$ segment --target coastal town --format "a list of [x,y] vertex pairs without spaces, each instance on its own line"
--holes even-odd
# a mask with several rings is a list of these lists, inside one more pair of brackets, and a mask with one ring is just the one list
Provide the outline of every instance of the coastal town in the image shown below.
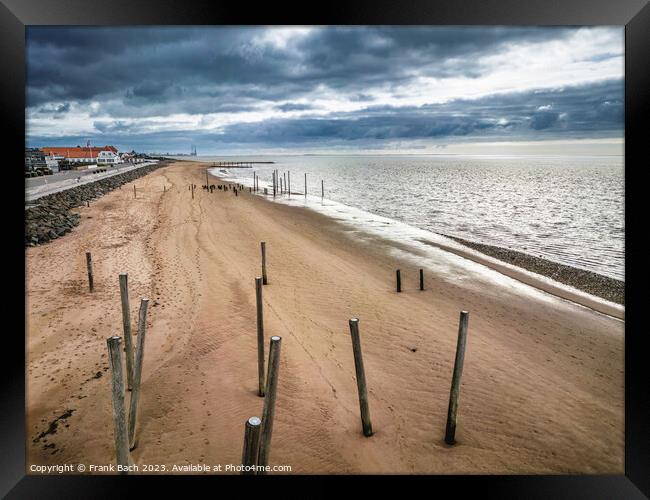
[[87,145],[83,147],[79,145],[73,146],[30,148],[25,148],[25,177],[28,178],[54,174],[66,170],[85,171],[91,171],[120,164],[139,164],[151,159],[150,155],[135,152],[134,150],[121,152],[114,146],[110,145],[100,147]]

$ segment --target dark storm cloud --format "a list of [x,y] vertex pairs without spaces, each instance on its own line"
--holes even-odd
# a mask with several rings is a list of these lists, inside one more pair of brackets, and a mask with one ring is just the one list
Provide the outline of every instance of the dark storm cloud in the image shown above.
[[622,132],[624,105],[622,80],[613,80],[591,84],[563,88],[494,95],[474,100],[454,100],[447,103],[412,107],[372,106],[358,112],[338,114],[327,118],[302,118],[266,120],[260,123],[240,123],[226,127],[223,134],[213,137],[217,142],[290,144],[317,141],[338,141],[435,138],[471,136],[476,137],[497,137],[501,139],[526,138],[576,138],[600,135],[618,135]]
[[[479,77],[486,69],[477,63],[477,55],[497,51],[509,44],[563,38],[573,31],[566,28],[533,28],[486,27],[474,28],[436,27],[389,27],[316,29],[298,40],[289,49],[255,42],[266,30],[253,28],[81,28],[29,27],[27,31],[27,93],[29,107],[56,100],[97,100],[126,95],[125,105],[141,106],[147,101],[172,103],[181,112],[186,105],[189,112],[197,112],[191,101],[207,96],[214,98],[252,96],[258,99],[289,100],[306,94],[321,84],[361,99],[369,86],[393,85],[409,80],[416,74],[441,77],[456,76]],[[171,89],[184,89],[181,101]]]
[[[119,120],[108,122],[95,122],[95,127],[102,132],[100,141],[117,144],[131,140],[159,151],[175,149],[169,145],[197,143],[205,147],[217,144],[244,145],[258,145],[271,144],[278,147],[354,144],[364,146],[381,147],[382,141],[407,140],[456,140],[470,136],[474,139],[512,140],[517,139],[561,139],[607,137],[622,135],[624,105],[622,80],[611,80],[587,85],[488,96],[473,100],[455,100],[448,103],[411,107],[372,106],[358,112],[336,114],[326,118],[313,118],[273,119],[255,123],[238,123],[227,126],[220,134],[192,130],[154,133],[141,133],[142,128],[155,123],[144,120],[129,124]],[[68,138],[71,143],[84,139],[76,136]]]

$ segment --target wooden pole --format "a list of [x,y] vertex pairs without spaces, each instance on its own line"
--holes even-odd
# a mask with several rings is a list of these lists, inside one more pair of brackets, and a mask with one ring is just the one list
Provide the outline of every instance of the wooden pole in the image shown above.
[[210,187],[209,186],[208,170],[206,167],[206,188]]
[[136,192],[136,188],[135,183],[133,187],[134,189],[134,199],[137,198]]
[[164,185],[163,188],[164,188],[164,192],[166,192],[166,185]]
[[469,313],[466,311],[461,311],[460,316],[457,346],[449,401],[447,421],[446,425],[445,442],[449,445],[455,444],[455,436],[457,415],[460,386],[460,382],[462,373],[467,334]]
[[86,252],[86,258],[87,270],[89,287],[89,291],[93,293],[94,287],[93,272],[92,265],[92,261],[91,252]]
[[142,297],[140,306],[138,326],[138,343],[135,362],[133,380],[133,388],[130,400],[129,417],[129,449],[132,450],[137,446],[136,435],[136,427],[139,398],[141,379],[145,337],[146,327],[146,318],[149,299]]
[[267,277],[266,254],[266,244],[265,242],[261,242],[261,246],[262,266],[262,273],[263,285],[267,285],[268,282]]
[[363,434],[367,437],[373,434],[369,411],[367,389],[360,342],[359,327],[359,321],[356,317],[349,320],[353,350],[357,383]]
[[272,182],[273,186],[273,196],[275,199],[276,193],[276,175],[274,170],[273,173],[273,178]]
[[[116,336],[107,339],[107,344],[109,352],[109,362],[111,367],[112,383],[112,403],[113,413],[114,435],[116,454],[116,460],[117,464],[125,467],[129,466],[129,453],[125,406],[124,401],[125,397],[121,355],[121,339]],[[126,469],[120,473],[127,474]]]
[[401,292],[401,275],[400,270],[397,270],[396,273],[396,290],[398,293]]
[[321,183],[322,187],[322,198],[324,198],[324,182],[322,179]]
[[192,183],[191,190],[192,199],[194,199],[194,186]]
[[124,342],[126,353],[127,387],[129,391],[132,389],[133,357],[133,353],[131,333],[130,314],[130,310],[128,294],[128,274],[123,273],[119,275],[120,290],[122,310],[122,316],[124,336]]
[[259,276],[255,278],[256,294],[257,324],[257,335],[258,357],[258,396],[262,397],[265,395],[264,378],[264,338],[263,315],[262,284],[262,280]]
[[305,172],[304,177],[304,182],[305,186],[304,189],[305,199],[307,196],[307,175]]
[[283,182],[284,190],[285,194],[287,191],[287,184],[286,173],[287,172],[283,173],[284,183]]
[[420,269],[419,272],[420,289],[421,291],[424,290],[424,278],[423,269]]
[[290,171],[287,172],[288,188],[288,194],[290,198],[291,192],[290,175]]
[[257,465],[257,459],[261,426],[261,418],[254,416],[246,420],[245,427],[244,440],[242,456],[242,464],[244,468],[241,473],[243,475],[254,475],[256,472],[254,468],[251,470],[246,470],[247,467],[253,467]]
[[[275,404],[276,398],[280,359],[281,337],[277,336],[272,336],[270,340],[270,348],[268,369],[266,387],[263,411],[259,446],[258,465],[263,466],[267,466],[270,453]],[[258,471],[258,474],[265,474],[265,471]]]

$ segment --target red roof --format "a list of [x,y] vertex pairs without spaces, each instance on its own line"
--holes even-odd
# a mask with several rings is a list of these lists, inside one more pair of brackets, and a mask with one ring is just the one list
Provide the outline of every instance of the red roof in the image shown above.
[[42,147],[41,150],[48,155],[53,156],[62,156],[65,158],[96,158],[101,151],[110,151],[117,154],[117,149],[112,146],[105,146],[103,147]]

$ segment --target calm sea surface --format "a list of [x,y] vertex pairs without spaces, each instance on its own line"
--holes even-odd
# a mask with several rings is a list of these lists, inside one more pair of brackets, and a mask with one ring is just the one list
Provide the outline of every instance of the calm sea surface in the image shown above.
[[575,157],[451,156],[343,156],[183,157],[200,161],[275,161],[272,165],[256,165],[251,169],[228,169],[224,176],[252,186],[253,169],[260,176],[260,186],[270,184],[273,169],[291,173],[291,189],[293,193],[304,193],[304,174],[307,173],[307,190],[310,200],[320,199],[323,179],[326,199],[435,233],[455,236],[482,243],[509,248],[624,280],[624,166],[622,157]]

